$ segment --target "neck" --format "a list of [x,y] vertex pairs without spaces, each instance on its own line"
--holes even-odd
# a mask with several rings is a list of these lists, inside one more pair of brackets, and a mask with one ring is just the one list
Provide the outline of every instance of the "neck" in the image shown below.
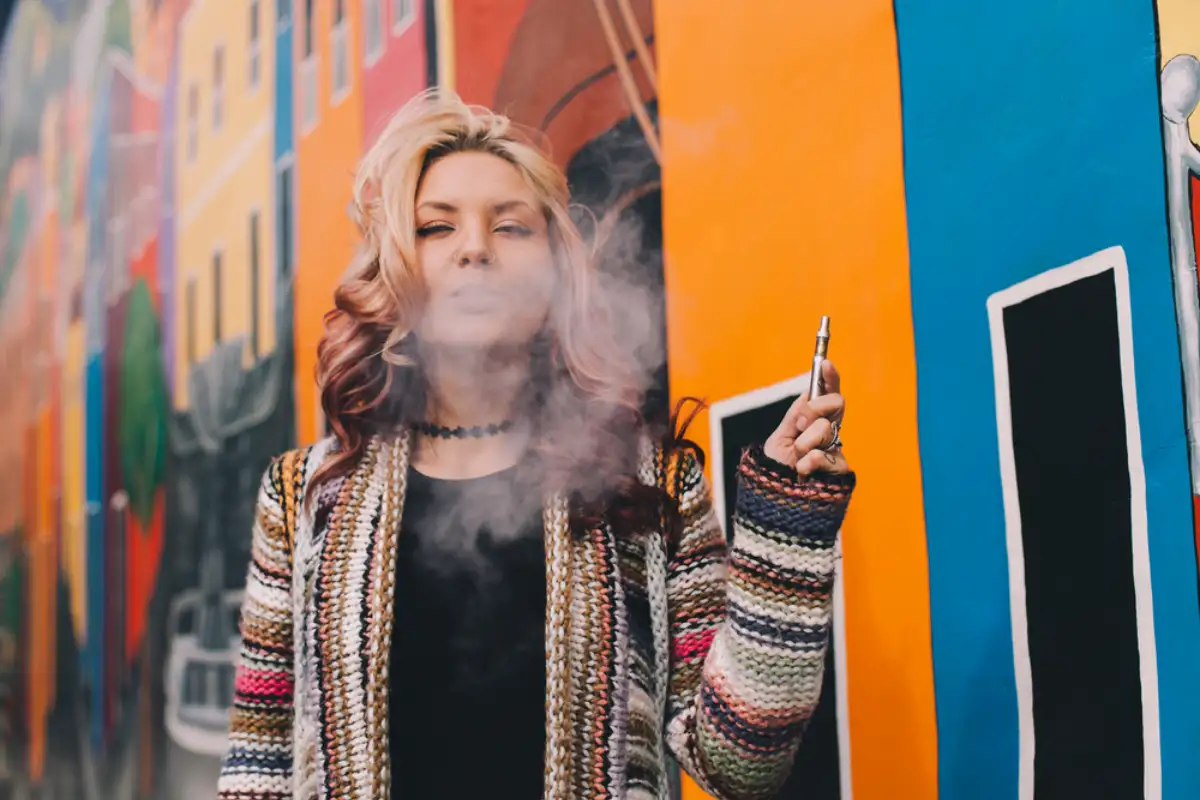
[[438,439],[420,437],[412,465],[431,477],[454,478],[469,478],[505,469],[518,461],[528,441],[529,431],[523,420],[518,419],[518,406],[530,378],[530,356],[527,348],[485,351],[460,351],[428,347],[420,355],[428,386],[427,421],[445,428],[486,426],[515,420],[516,426],[497,434],[480,438]]
[[426,421],[445,427],[470,427],[507,421],[514,416],[520,395],[528,383],[530,372],[530,357],[527,350],[514,348],[504,351],[453,351],[440,349],[423,352],[421,358],[429,388]]

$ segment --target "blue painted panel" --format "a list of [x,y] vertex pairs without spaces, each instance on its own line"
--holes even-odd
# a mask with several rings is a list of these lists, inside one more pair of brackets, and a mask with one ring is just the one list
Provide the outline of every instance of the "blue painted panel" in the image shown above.
[[289,21],[277,29],[275,55],[275,119],[274,156],[276,160],[291,152],[294,146],[293,94],[294,90],[293,51],[293,24]]
[[104,494],[104,414],[103,353],[91,353],[88,358],[85,375],[85,405],[86,411],[85,446],[87,521],[87,643],[84,649],[85,673],[91,686],[94,712],[90,715],[92,742],[99,747],[103,740],[104,715],[101,711],[104,687],[105,591],[106,576]]
[[998,290],[1111,246],[1123,246],[1129,263],[1138,399],[1146,477],[1159,670],[1164,798],[1200,798],[1200,697],[1194,678],[1200,671],[1200,630],[1177,339],[1169,262],[1158,102],[1154,10],[1151,2],[1108,4],[1100,15],[1090,0],[1012,0],[1006,3],[946,3],[939,0],[896,0],[901,74],[921,448],[929,552],[941,798],[1006,799],[1017,797],[1018,739],[1002,496],[999,471],[993,376],[986,299]]

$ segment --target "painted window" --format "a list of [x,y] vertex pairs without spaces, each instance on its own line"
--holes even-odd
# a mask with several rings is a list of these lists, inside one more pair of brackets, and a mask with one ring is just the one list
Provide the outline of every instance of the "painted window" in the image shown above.
[[197,358],[196,325],[197,307],[197,287],[195,275],[189,276],[186,287],[185,306],[186,358],[189,365],[194,364]]
[[304,26],[303,49],[303,57],[308,58],[314,56],[314,0],[305,0],[305,13]]
[[187,104],[186,143],[187,161],[192,162],[196,159],[198,148],[199,93],[197,84],[193,83],[188,87]]
[[224,47],[220,45],[214,49],[212,68],[212,126],[214,131],[219,130],[223,123],[223,111],[225,68]]
[[289,165],[280,170],[277,180],[277,189],[276,193],[278,226],[279,224],[277,254],[277,273],[282,276],[290,274],[292,263],[293,241],[293,232],[294,228],[292,195],[293,173],[293,167]]
[[345,15],[345,0],[334,0],[333,28],[331,32],[332,56],[332,95],[335,102],[345,95],[349,88],[349,52],[348,27]]
[[212,276],[213,310],[213,337],[214,345],[220,342],[223,336],[222,325],[222,300],[223,294],[222,289],[223,255],[219,250],[213,253],[211,266]]
[[304,28],[302,46],[303,59],[300,65],[299,74],[301,85],[301,129],[308,129],[315,125],[317,118],[317,72],[316,67],[317,59],[314,47],[314,0],[305,0]]
[[364,29],[366,42],[365,53],[366,64],[371,64],[378,60],[384,49],[384,31],[385,25],[383,0],[364,0]]
[[[1046,796],[1039,787],[1089,781],[1086,771],[1079,773],[1080,753],[1121,753],[1082,797],[1108,793],[1102,786],[1114,787],[1113,797],[1142,795],[1148,770],[1161,761],[1155,735],[1144,729],[1146,719],[1159,719],[1157,690],[1148,689],[1157,673],[1154,650],[1145,645],[1154,635],[1146,488],[1138,414],[1128,265],[1119,246],[1046,271],[991,295],[987,302],[992,348],[1001,488],[1003,499],[1019,740],[1018,785],[1031,787],[1022,796]],[[1120,725],[1097,724],[1097,711],[1081,687],[1105,686],[1104,720],[1120,721]],[[1051,423],[1042,411],[1049,406],[1073,409],[1068,418]],[[1063,457],[1047,460],[1044,444],[1049,436],[1062,445]],[[1081,559],[1077,531],[1088,530],[1086,559]]]
[[409,25],[415,17],[413,0],[390,0],[392,13],[392,25],[394,33],[399,33]]
[[260,6],[259,0],[251,0],[249,6],[249,50],[248,83],[251,90],[257,89],[260,81],[261,61]]
[[249,220],[249,267],[250,289],[249,338],[251,354],[256,358],[260,355],[259,329],[260,325],[261,264],[260,243],[260,216],[258,211],[252,211]]

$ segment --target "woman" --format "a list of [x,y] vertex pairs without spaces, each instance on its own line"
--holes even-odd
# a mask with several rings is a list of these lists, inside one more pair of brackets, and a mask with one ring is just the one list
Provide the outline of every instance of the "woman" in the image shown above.
[[502,117],[429,92],[403,108],[363,159],[355,183],[353,208],[364,242],[337,294],[318,356],[322,403],[334,436],[274,461],[264,478],[256,514],[231,733],[219,787],[221,798],[383,798],[470,797],[483,790],[521,798],[651,798],[667,793],[670,756],[717,798],[767,797],[783,783],[819,694],[828,633],[835,540],[854,482],[836,434],[844,408],[832,366],[822,375],[828,391],[811,403],[799,398],[764,446],[750,449],[742,459],[732,545],[728,553],[694,445],[641,417],[643,381],[605,313],[582,241],[568,214],[566,177]]

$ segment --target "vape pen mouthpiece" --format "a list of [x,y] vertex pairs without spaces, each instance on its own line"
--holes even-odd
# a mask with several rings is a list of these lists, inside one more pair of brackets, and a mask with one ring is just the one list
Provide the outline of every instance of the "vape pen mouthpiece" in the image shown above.
[[823,392],[822,367],[827,355],[830,333],[830,316],[822,316],[817,336],[810,377],[810,383],[808,396],[810,400],[817,398]]

